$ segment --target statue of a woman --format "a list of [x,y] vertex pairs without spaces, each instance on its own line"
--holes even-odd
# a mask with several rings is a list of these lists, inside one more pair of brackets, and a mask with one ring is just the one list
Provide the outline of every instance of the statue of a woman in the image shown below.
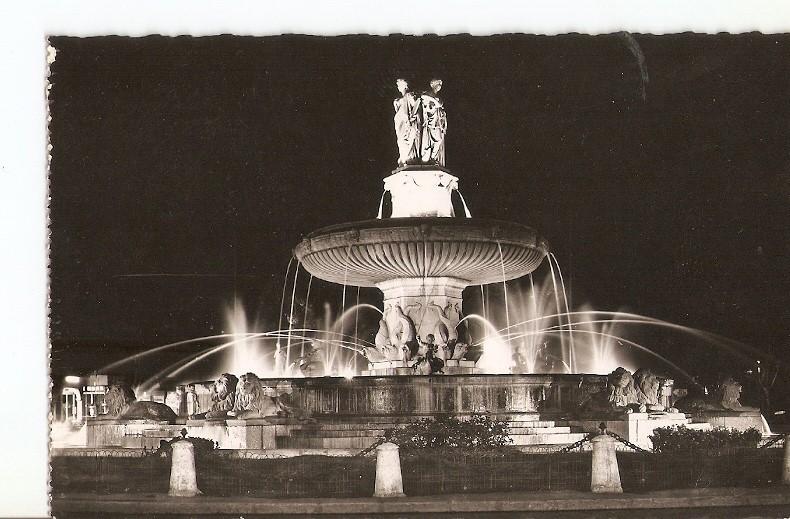
[[420,98],[421,114],[421,126],[420,159],[422,163],[431,164],[445,165],[445,153],[444,140],[447,129],[446,114],[442,103],[437,95],[442,86],[442,80],[435,79],[430,82],[432,93],[423,93]]
[[394,120],[399,155],[398,162],[399,167],[408,164],[413,163],[419,160],[420,154],[418,139],[419,134],[418,123],[419,104],[416,96],[408,90],[408,83],[403,79],[397,79],[396,84],[398,89],[401,94],[400,98],[394,100],[394,107],[395,111]]

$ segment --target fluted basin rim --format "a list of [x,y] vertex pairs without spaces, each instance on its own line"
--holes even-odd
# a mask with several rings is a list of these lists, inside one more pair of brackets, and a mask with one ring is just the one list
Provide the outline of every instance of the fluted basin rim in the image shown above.
[[358,286],[372,286],[389,279],[421,277],[452,277],[474,284],[484,284],[520,277],[534,270],[549,251],[549,244],[532,228],[522,224],[500,220],[473,218],[414,217],[377,219],[343,223],[322,228],[307,235],[294,249],[294,253],[306,270],[315,276],[333,282]]

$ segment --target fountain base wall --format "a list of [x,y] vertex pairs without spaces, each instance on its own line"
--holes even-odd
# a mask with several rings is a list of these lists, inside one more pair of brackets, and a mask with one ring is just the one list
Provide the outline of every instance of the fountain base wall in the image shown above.
[[[369,369],[362,371],[362,376],[373,376],[414,375],[414,365],[417,361],[416,359],[409,361],[401,361],[395,360],[391,361],[373,362],[369,363]],[[447,359],[442,372],[446,375],[456,375],[475,374],[479,373],[479,368],[476,367],[474,361],[464,360],[451,360]]]
[[289,382],[292,389],[291,402],[315,415],[402,416],[415,415],[489,413],[569,413],[574,411],[582,395],[579,384],[586,377],[599,377],[601,384],[605,384],[606,376],[575,374],[467,374],[469,375],[403,376],[391,377],[365,376],[348,379],[336,377],[289,379],[262,379],[263,384],[273,387],[282,382]]
[[288,404],[313,412],[314,421],[300,421],[293,418],[276,417],[242,420],[191,420],[181,418],[172,423],[144,420],[89,419],[87,426],[87,448],[157,449],[162,441],[178,437],[182,429],[186,429],[189,437],[205,438],[216,442],[220,449],[261,451],[287,449],[363,449],[375,442],[386,429],[423,418],[452,415],[461,417],[482,412],[493,418],[528,427],[546,427],[541,434],[525,433],[528,429],[517,427],[517,445],[551,443],[559,446],[579,440],[583,435],[557,425],[553,420],[568,417],[574,412],[581,397],[581,381],[586,377],[599,378],[603,385],[607,376],[550,374],[543,375],[489,374],[410,376],[365,376],[349,379],[333,377],[290,379],[261,379],[264,385],[270,387],[289,387]]

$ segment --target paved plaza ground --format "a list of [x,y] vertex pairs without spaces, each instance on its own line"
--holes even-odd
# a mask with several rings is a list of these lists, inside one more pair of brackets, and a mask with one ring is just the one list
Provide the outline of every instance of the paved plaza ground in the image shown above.
[[163,495],[109,495],[75,494],[53,497],[53,514],[59,519],[102,517],[188,517],[192,518],[215,517],[245,519],[256,517],[364,517],[373,516],[415,518],[430,514],[440,517],[559,517],[564,518],[643,517],[692,517],[705,518],[790,517],[790,488],[778,487],[766,488],[723,488],[663,491],[640,494],[593,494],[589,492],[520,492],[409,497],[385,499],[375,498],[314,498],[280,499],[227,498],[215,497],[173,498]]

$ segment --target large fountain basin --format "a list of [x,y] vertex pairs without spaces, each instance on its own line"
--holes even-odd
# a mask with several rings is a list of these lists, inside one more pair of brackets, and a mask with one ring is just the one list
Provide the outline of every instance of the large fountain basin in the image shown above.
[[357,286],[372,287],[384,281],[400,278],[446,277],[464,281],[468,284],[485,284],[518,278],[534,271],[549,251],[548,243],[528,226],[506,221],[468,218],[415,217],[367,220],[330,226],[314,232],[303,239],[295,249],[295,255],[307,271],[317,277],[332,282]]

